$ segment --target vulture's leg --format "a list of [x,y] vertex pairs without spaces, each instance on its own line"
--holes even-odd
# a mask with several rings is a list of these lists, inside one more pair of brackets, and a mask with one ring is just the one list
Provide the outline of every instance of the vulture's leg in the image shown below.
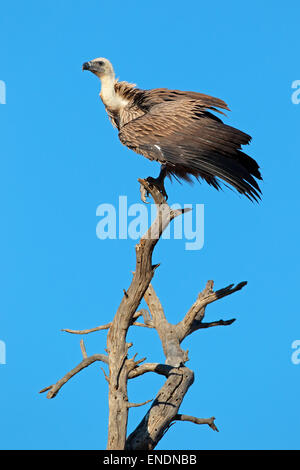
[[167,174],[167,170],[166,166],[162,164],[159,176],[156,178],[148,177],[146,180],[147,182],[156,187],[157,187],[166,200],[168,200],[168,196],[165,189],[164,182],[165,178]]

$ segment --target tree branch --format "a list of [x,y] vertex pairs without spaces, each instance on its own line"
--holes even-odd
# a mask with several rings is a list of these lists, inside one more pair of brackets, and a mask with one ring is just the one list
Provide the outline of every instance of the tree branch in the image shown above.
[[128,408],[136,407],[145,406],[143,405],[147,404],[153,400],[154,399],[150,399],[146,401],[141,403],[132,403],[128,402],[127,405]]
[[84,342],[84,341],[82,338],[80,341],[80,346],[83,357],[83,359],[85,359],[89,356],[87,356],[86,348]]
[[110,328],[111,324],[111,321],[110,323],[93,328],[90,329],[80,330],[62,329],[61,331],[73,334],[83,335],[98,331],[102,330],[106,330]]
[[[157,213],[154,221],[136,246],[136,266],[130,286],[123,290],[123,297],[112,322],[108,324],[85,330],[61,330],[69,333],[83,335],[102,330],[108,330],[106,351],[108,355],[98,354],[88,357],[83,339],[80,343],[83,359],[78,365],[54,384],[41,390],[40,393],[46,392],[49,399],[55,397],[61,388],[75,375],[95,361],[101,361],[109,365],[109,377],[101,367],[109,386],[109,417],[107,450],[152,450],[175,421],[187,421],[197,424],[208,424],[213,430],[218,431],[213,418],[202,419],[177,413],[184,397],[194,380],[194,373],[184,365],[188,359],[188,352],[181,348],[182,341],[189,335],[199,329],[230,325],[236,319],[203,322],[207,305],[243,288],[248,283],[242,282],[235,286],[232,284],[217,291],[213,291],[214,281],[209,281],[181,321],[175,325],[167,321],[164,310],[151,282],[158,265],[152,263],[153,250],[164,230],[173,219],[188,210],[172,210],[158,189],[145,180],[139,180],[143,194],[150,193],[156,205]],[[136,378],[150,371],[165,376],[166,380],[145,416],[133,432],[126,438],[127,430],[128,410],[133,407],[143,406],[153,400],[140,403],[131,403],[128,399],[127,385],[128,379]],[[128,350],[133,344],[126,342],[127,331],[133,325],[141,327],[155,328],[161,341],[165,358],[165,364],[155,363],[143,363],[146,357],[136,361],[137,353],[128,359]],[[137,310],[144,296],[150,313],[145,309]],[[142,315],[144,323],[136,321]]]
[[127,377],[130,379],[135,378],[149,372],[153,372],[163,376],[168,377],[168,375],[172,367],[165,364],[155,363],[147,363],[142,365],[131,370]]
[[54,398],[62,387],[64,385],[74,376],[87,367],[96,361],[101,361],[108,364],[108,356],[101,354],[95,354],[83,359],[78,365],[66,374],[58,381],[54,384],[41,390],[40,393],[43,393],[49,390],[48,395],[47,393],[47,398],[50,399]]
[[178,329],[178,333],[182,341],[186,337],[195,331],[201,328],[206,328],[211,326],[224,325],[228,325],[234,322],[234,319],[225,322],[222,320],[201,326],[201,323],[204,318],[207,305],[215,301],[232,294],[242,289],[248,282],[242,282],[236,285],[232,284],[224,288],[217,291],[213,291],[213,281],[208,281],[204,290],[200,292],[195,303],[191,307],[183,319],[176,325]]
[[230,325],[236,321],[236,319],[225,320],[225,321],[221,319],[221,320],[210,322],[204,322],[200,321],[198,322],[196,321],[194,322],[192,330],[193,332],[199,329],[203,329],[218,326],[226,326]]
[[[150,409],[137,427],[127,438],[125,450],[153,450],[175,420],[188,421],[198,424],[208,424],[213,430],[218,431],[214,423],[215,418],[201,419],[186,415],[177,414],[179,407],[189,387],[193,383],[194,373],[182,365],[188,360],[187,351],[182,350],[180,345],[185,337],[198,329],[221,325],[229,325],[233,323],[234,319],[226,321],[222,320],[208,323],[202,323],[205,313],[205,309],[208,304],[218,299],[231,294],[241,289],[247,283],[241,283],[236,286],[231,285],[217,291],[213,292],[213,281],[208,281],[205,288],[198,296],[196,301],[189,310],[183,320],[176,325],[172,325],[167,320],[163,309],[151,283],[145,293],[144,297],[152,316],[154,326],[158,333],[161,340],[169,369],[166,382],[159,392]],[[145,371],[155,371],[155,365],[148,367],[144,363]],[[133,378],[139,375],[138,369],[131,371]],[[143,372],[142,365],[140,371]]]
[[150,284],[144,296],[146,302],[153,318],[153,323],[162,343],[164,353],[166,357],[166,364],[174,367],[178,367],[183,364],[188,360],[187,352],[181,348],[176,325],[169,323],[166,318],[164,311],[152,285]]
[[110,381],[109,392],[109,415],[108,438],[107,449],[124,449],[125,444],[128,414],[128,408],[126,404],[128,400],[127,393],[127,383],[129,371],[124,367],[124,358],[127,354],[126,345],[126,337],[128,329],[132,323],[136,311],[152,279],[157,266],[152,264],[152,254],[155,246],[163,231],[174,218],[184,212],[182,211],[172,211],[168,205],[160,192],[156,187],[152,186],[145,180],[139,180],[140,184],[150,193],[156,205],[157,211],[155,220],[136,246],[136,266],[132,281],[129,287],[126,291],[109,330],[107,338],[107,349],[109,357],[109,377]]
[[215,417],[207,418],[205,419],[201,418],[197,418],[193,416],[185,415],[181,414],[177,414],[174,418],[174,421],[188,421],[198,425],[205,424],[209,425],[213,430],[219,432],[219,431],[214,422],[215,421]]
[[125,450],[153,450],[163,436],[165,432],[169,427],[177,414],[182,401],[187,391],[194,381],[194,373],[189,369],[184,366],[179,368],[170,368],[167,379],[157,395],[151,407],[135,430],[129,436],[126,441]]

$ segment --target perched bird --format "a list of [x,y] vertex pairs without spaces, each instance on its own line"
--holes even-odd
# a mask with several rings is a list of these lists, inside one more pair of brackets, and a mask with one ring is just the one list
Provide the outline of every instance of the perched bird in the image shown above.
[[158,161],[161,165],[159,178],[147,178],[149,182],[159,188],[163,195],[167,197],[164,185],[165,176],[191,181],[191,177],[201,178],[218,190],[220,186],[220,180],[232,186],[240,193],[252,200],[258,201],[261,192],[256,179],[262,179],[257,162],[241,150],[241,146],[250,142],[251,137],[245,133],[225,124],[213,112],[224,114],[220,109],[229,110],[225,102],[217,98],[196,92],[173,90],[162,88],[147,90],[139,89],[133,84],[116,79],[112,64],[105,58],[97,58],[83,64],[82,68],[95,74],[101,81],[101,90],[100,95],[112,124],[119,130],[119,139],[124,145],[151,160]]

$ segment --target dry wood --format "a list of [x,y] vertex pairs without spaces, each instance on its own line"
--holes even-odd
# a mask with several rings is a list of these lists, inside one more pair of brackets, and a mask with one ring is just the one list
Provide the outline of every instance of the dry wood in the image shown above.
[[[172,210],[161,193],[146,180],[139,180],[143,200],[149,192],[158,208],[155,220],[136,246],[136,265],[131,284],[127,289],[123,289],[124,294],[118,309],[112,321],[108,324],[89,329],[81,330],[64,329],[65,332],[82,335],[108,329],[106,350],[106,354],[96,354],[88,356],[82,339],[80,343],[83,359],[79,364],[54,384],[43,389],[40,393],[48,391],[47,398],[54,398],[62,387],[75,375],[96,361],[100,361],[108,365],[109,375],[102,368],[109,387],[108,401],[109,405],[109,416],[107,449],[114,450],[150,450],[154,449],[167,430],[175,421],[188,421],[198,424],[208,424],[214,431],[218,430],[214,422],[215,418],[198,418],[177,413],[184,397],[194,380],[194,373],[184,365],[188,360],[188,351],[182,350],[181,343],[186,337],[197,330],[217,326],[232,324],[236,319],[203,322],[207,305],[244,288],[246,281],[235,286],[232,284],[218,291],[213,290],[214,281],[208,281],[206,286],[180,322],[176,324],[168,322],[163,308],[151,284],[157,265],[152,264],[152,253],[163,231],[174,218],[182,214],[185,210]],[[148,372],[152,372],[166,377],[166,381],[157,394],[150,408],[136,429],[126,439],[129,408],[146,405],[152,398],[142,403],[131,403],[128,399],[127,382]],[[132,358],[128,358],[128,351],[132,344],[126,341],[128,329],[134,325],[155,329],[160,337],[165,358],[165,364],[155,363],[143,363],[146,358],[136,360],[137,352]],[[145,309],[137,310],[143,297],[150,311]],[[144,318],[144,323],[135,321],[140,317]]]

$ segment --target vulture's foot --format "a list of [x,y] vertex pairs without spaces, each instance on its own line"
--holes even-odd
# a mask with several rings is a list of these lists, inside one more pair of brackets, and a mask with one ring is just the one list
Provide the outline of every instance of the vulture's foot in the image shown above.
[[160,192],[166,200],[168,200],[168,196],[164,185],[164,178],[163,178],[160,176],[157,178],[150,177],[146,178],[146,181],[153,186],[155,186]]
[[[153,186],[154,186],[158,189],[165,199],[166,200],[168,200],[168,196],[164,185],[165,178],[167,174],[167,170],[166,166],[162,163],[159,176],[156,178],[150,177],[146,178],[146,181]],[[145,198],[144,199],[142,194],[142,199],[146,203]],[[148,195],[146,191],[145,197],[149,196]]]
[[[166,166],[162,164],[159,176],[156,178],[150,177],[146,178],[146,180],[149,184],[150,185],[156,187],[160,192],[165,199],[166,200],[168,200],[168,196],[164,185],[164,181],[167,174],[167,170]],[[140,188],[141,194],[141,198],[144,203],[148,203],[147,202],[146,198],[149,196],[149,192],[147,191],[143,185],[142,184]]]

